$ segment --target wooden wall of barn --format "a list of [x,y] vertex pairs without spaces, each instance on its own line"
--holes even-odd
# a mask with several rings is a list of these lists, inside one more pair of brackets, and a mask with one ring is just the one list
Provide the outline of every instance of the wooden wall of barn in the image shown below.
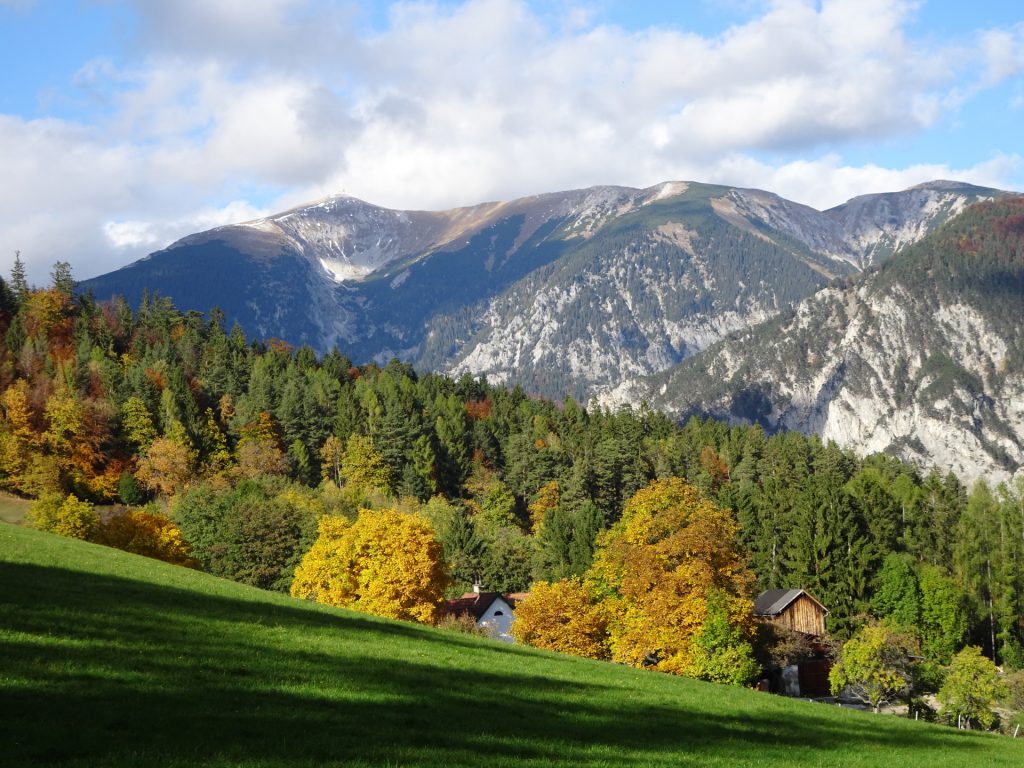
[[804,594],[787,607],[783,613],[772,619],[776,623],[797,631],[812,635],[821,636],[825,634],[825,611],[808,596]]

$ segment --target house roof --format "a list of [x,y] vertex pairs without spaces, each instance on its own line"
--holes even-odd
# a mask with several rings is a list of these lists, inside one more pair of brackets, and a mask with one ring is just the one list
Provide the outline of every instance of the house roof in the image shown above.
[[763,592],[755,599],[753,612],[755,616],[775,616],[780,614],[804,594],[816,604],[827,614],[827,609],[814,597],[802,589],[771,589]]
[[500,598],[514,608],[517,601],[525,597],[527,593],[467,592],[459,598],[447,600],[445,612],[452,615],[469,614],[477,621],[481,618],[496,599]]

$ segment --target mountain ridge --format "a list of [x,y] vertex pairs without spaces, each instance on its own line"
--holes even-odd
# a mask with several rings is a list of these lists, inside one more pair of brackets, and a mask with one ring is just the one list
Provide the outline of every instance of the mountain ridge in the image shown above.
[[[135,305],[146,288],[203,311],[218,306],[249,333],[313,346],[321,352],[337,345],[358,361],[399,357],[438,370],[463,370],[510,380],[520,371],[499,367],[500,359],[515,357],[497,349],[503,342],[500,326],[487,337],[488,324],[508,325],[507,297],[516,294],[524,309],[536,303],[521,284],[529,278],[539,292],[538,271],[586,249],[605,266],[645,259],[629,251],[663,245],[674,250],[661,261],[693,263],[680,287],[698,302],[727,279],[741,282],[741,276],[714,272],[723,248],[739,247],[754,238],[819,274],[820,278],[802,279],[796,291],[804,293],[861,268],[866,256],[844,238],[834,220],[842,206],[823,213],[766,191],[674,181],[643,188],[599,186],[437,211],[397,211],[338,194],[267,217],[190,235],[124,268],[81,283],[101,299],[122,293]],[[661,322],[645,317],[628,319],[627,337],[639,328],[641,353],[624,348],[612,350],[626,361],[621,368],[591,365],[593,353],[571,369],[576,382],[535,380],[535,388],[543,394],[589,396],[626,375],[651,374],[728,332],[764,319],[798,296],[767,274],[762,285],[748,287],[745,306],[705,306],[703,312],[669,313]],[[943,199],[939,219],[972,199],[1002,194],[996,190],[942,181],[892,195]],[[932,226],[934,216],[918,202],[900,209],[913,234]],[[647,229],[640,213],[671,204],[684,222],[663,219]],[[520,342],[539,361],[545,357],[540,332]],[[693,252],[694,235],[701,229],[718,232],[718,241],[698,238],[699,252]],[[622,218],[632,216],[631,240],[622,238]],[[642,297],[633,295],[625,302],[627,315]],[[907,238],[891,235],[893,251]],[[685,333],[672,330],[681,322],[692,330]],[[593,345],[591,337],[571,340]],[[884,221],[876,230],[888,234]],[[591,326],[603,325],[595,314]]]

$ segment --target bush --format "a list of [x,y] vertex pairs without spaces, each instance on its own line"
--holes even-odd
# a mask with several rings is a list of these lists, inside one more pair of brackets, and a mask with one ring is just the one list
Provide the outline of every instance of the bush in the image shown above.
[[131,473],[126,472],[121,475],[118,484],[118,496],[124,504],[131,506],[137,506],[143,504],[146,500],[147,494],[138,481]]
[[954,656],[938,696],[943,715],[947,717],[950,723],[962,720],[969,726],[976,724],[984,728],[991,728],[997,721],[997,717],[992,708],[996,700],[1008,694],[1006,683],[1000,679],[995,663],[983,656],[978,646],[967,646]]
[[100,518],[90,502],[80,500],[72,494],[64,498],[58,494],[50,494],[41,498],[30,506],[27,515],[27,519],[31,527],[69,537],[90,541],[100,524]]
[[1011,708],[1024,712],[1024,670],[1020,670],[1006,676],[1006,680],[1008,691],[1008,702]]
[[445,613],[435,625],[440,629],[458,632],[476,636],[487,637],[491,636],[487,628],[478,625],[475,619],[470,614],[466,613],[455,614]]
[[170,563],[197,569],[198,563],[191,557],[189,547],[177,526],[164,515],[156,511],[146,510],[129,510],[114,515],[98,526],[94,538],[96,543]]

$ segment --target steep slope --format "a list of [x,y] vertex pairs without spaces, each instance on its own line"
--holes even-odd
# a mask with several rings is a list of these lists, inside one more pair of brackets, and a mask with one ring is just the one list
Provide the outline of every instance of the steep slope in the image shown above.
[[824,213],[762,191],[671,181],[647,189],[596,187],[438,212],[388,210],[348,197],[334,197],[263,219],[192,235],[128,267],[81,284],[101,300],[120,293],[136,304],[145,289],[173,297],[178,305],[203,310],[218,306],[252,336],[280,338],[326,351],[335,345],[358,362],[399,357],[428,369],[485,374],[498,381],[519,382],[537,393],[585,397],[673,365],[733,331],[759,322],[844,275],[903,246],[973,200],[999,192],[944,182],[889,195],[862,198]]
[[653,378],[646,387],[622,388],[617,397],[648,397],[654,405],[678,415],[702,411],[737,422],[759,422],[769,429],[787,428],[818,435],[864,452],[885,450],[904,458],[951,469],[964,478],[1008,479],[1024,465],[1024,197],[978,204],[849,287],[829,287],[799,304],[794,312],[739,333],[677,367]]

